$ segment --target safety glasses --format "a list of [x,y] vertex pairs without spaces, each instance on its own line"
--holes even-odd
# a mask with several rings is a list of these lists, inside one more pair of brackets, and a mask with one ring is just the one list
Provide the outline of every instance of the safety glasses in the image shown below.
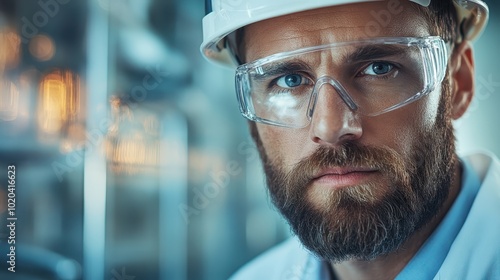
[[[440,37],[431,36],[427,37],[417,37],[379,38],[349,42],[341,42],[325,45],[309,47],[271,55],[239,66],[236,71],[236,90],[241,113],[250,120],[272,125],[294,128],[301,128],[309,125],[312,118],[319,94],[335,92],[351,111],[367,116],[376,116],[397,109],[423,97],[434,90],[444,79],[448,58],[448,47]],[[324,86],[331,86],[335,91],[321,91]]]

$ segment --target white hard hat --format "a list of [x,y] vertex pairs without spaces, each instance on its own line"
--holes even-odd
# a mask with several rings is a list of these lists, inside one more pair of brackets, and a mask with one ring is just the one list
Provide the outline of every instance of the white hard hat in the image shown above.
[[[379,0],[266,0],[206,0],[206,6],[207,14],[203,19],[203,42],[201,46],[201,50],[203,54],[207,59],[224,64],[234,64],[231,58],[232,56],[226,47],[226,36],[240,28],[256,22],[284,15],[317,8],[346,4],[374,1],[381,1]],[[482,0],[453,0],[457,9],[460,28],[465,40],[472,40],[478,37],[486,25],[489,11],[487,6]],[[431,0],[409,0],[426,7],[430,4]]]

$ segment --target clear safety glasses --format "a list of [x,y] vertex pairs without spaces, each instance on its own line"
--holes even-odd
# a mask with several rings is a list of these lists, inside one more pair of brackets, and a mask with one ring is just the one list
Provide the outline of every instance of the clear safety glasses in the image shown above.
[[367,116],[376,116],[404,106],[432,92],[444,79],[448,58],[448,48],[441,37],[431,36],[420,38],[411,37],[389,38],[378,38],[352,42],[343,42],[300,49],[276,54],[239,66],[236,71],[236,89],[241,112],[248,120],[274,125],[295,128],[300,128],[309,125],[322,87],[331,87],[335,90],[323,92],[336,92],[342,101],[354,112]]

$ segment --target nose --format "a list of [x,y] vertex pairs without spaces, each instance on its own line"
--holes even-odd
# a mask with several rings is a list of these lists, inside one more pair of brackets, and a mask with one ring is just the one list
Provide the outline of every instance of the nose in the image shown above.
[[323,83],[316,91],[315,102],[312,103],[313,111],[309,133],[312,141],[319,144],[328,145],[340,145],[343,143],[359,139],[362,135],[363,131],[359,117],[355,113],[356,106],[347,94],[343,88],[327,83]]

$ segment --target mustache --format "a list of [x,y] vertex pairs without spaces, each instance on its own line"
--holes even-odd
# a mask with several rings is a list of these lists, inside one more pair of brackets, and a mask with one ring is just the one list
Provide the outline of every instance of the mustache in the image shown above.
[[[394,150],[388,147],[377,147],[362,145],[352,142],[347,142],[340,146],[332,147],[320,146],[309,156],[301,160],[288,172],[284,173],[284,179],[288,186],[300,186],[303,190],[314,179],[315,175],[325,169],[338,167],[342,168],[359,167],[376,169],[390,176],[392,180],[405,181],[409,180],[408,172],[404,172],[404,168],[412,168],[405,165],[409,164]],[[294,192],[301,190],[286,190]]]

